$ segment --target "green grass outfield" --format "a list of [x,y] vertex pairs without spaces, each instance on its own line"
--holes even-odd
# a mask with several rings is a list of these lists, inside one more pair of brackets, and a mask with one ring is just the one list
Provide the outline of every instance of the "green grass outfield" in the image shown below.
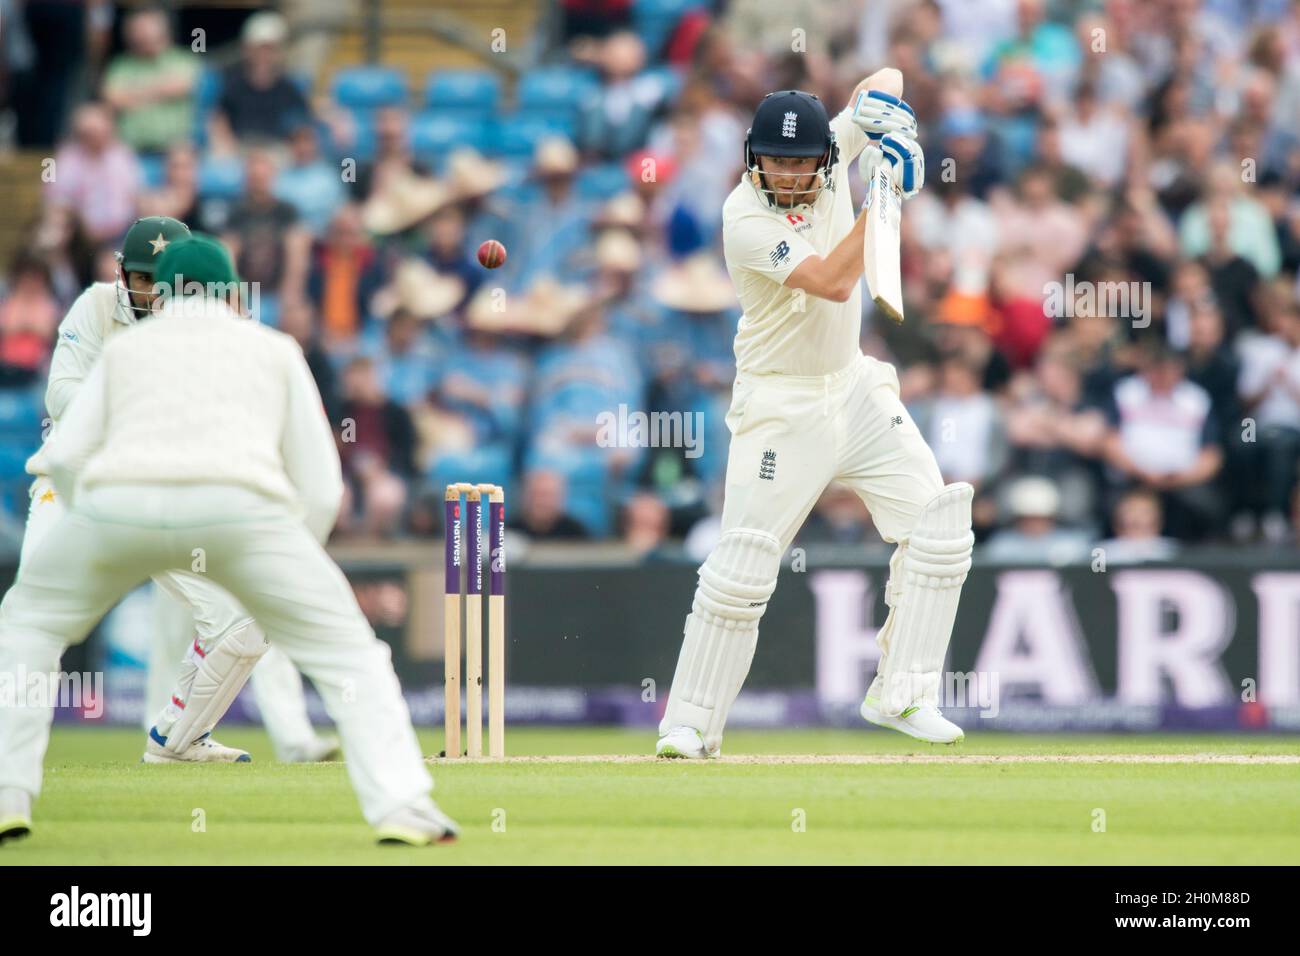
[[[464,828],[458,844],[426,849],[375,846],[359,813],[341,763],[297,767],[274,763],[261,730],[234,727],[219,736],[254,753],[252,765],[158,766],[138,764],[143,736],[127,730],[57,728],[49,748],[45,793],[37,806],[34,835],[0,849],[0,869],[7,864],[691,864],[1300,864],[1300,737],[973,735],[955,748],[920,746],[899,735],[876,730],[736,731],[728,734],[725,759],[714,762],[654,762],[643,757],[654,744],[653,732],[612,729],[511,729],[508,740],[512,758],[505,762],[433,761],[437,800]],[[420,734],[428,754],[441,748],[439,732]],[[1105,813],[1105,832],[1093,832],[1097,810]],[[625,755],[564,761],[556,755]],[[201,809],[205,831],[193,829]]]

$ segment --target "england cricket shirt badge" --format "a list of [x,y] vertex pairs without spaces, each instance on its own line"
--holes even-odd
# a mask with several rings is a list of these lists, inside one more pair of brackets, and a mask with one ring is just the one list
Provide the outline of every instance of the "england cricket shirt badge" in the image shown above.
[[765,480],[774,480],[776,460],[776,453],[770,449],[763,452],[762,460],[759,471],[759,478]]

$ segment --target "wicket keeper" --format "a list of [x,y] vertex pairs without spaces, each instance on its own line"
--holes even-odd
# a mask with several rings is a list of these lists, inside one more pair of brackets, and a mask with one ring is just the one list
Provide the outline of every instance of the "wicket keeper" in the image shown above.
[[[252,674],[254,690],[265,725],[280,758],[291,761],[319,760],[337,752],[337,741],[318,737],[309,722],[300,676],[283,654],[270,650],[260,628],[239,604],[204,577],[182,569],[158,574],[159,601],[174,599],[192,611],[196,633],[157,634],[149,661],[151,694],[146,706],[154,708],[143,760],[150,762],[226,762],[250,760],[248,753],[219,744],[209,734]],[[46,391],[46,408],[53,422],[51,436],[108,342],[150,316],[154,298],[155,264],[172,243],[191,236],[187,225],[171,217],[147,217],[136,221],[127,231],[118,258],[117,283],[95,282],[77,298],[59,328]],[[27,461],[26,470],[33,476],[26,532],[21,546],[20,567],[67,510],[50,479],[44,446]],[[178,648],[175,637],[185,640]]]
[[704,758],[719,755],[727,715],[750,668],[763,612],[776,586],[782,555],[829,482],[842,481],[862,497],[885,541],[897,543],[885,592],[889,615],[878,635],[881,661],[860,710],[866,720],[934,743],[954,743],[964,734],[938,710],[942,668],[973,546],[970,484],[944,484],[936,460],[900,399],[895,368],[860,353],[864,229],[869,213],[853,214],[847,165],[867,149],[866,176],[885,161],[904,197],[915,196],[925,182],[915,114],[903,99],[901,73],[887,68],[862,81],[847,106],[831,121],[818,97],[796,90],[774,92],[760,102],[744,144],[745,172],[723,206],[724,257],[743,309],[734,346],[738,372],[726,421],[731,435],[720,540],[702,566],[656,750],[660,757]]

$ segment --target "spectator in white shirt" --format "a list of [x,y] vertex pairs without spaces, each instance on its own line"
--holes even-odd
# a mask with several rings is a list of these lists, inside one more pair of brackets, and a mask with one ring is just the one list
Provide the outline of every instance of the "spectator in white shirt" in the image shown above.
[[1109,107],[1099,102],[1095,90],[1090,82],[1083,82],[1076,93],[1074,114],[1063,119],[1060,130],[1062,156],[1066,161],[1082,170],[1095,181],[1105,186],[1116,186],[1128,168],[1127,158],[1129,149],[1130,131],[1127,122]]
[[1186,378],[1185,358],[1155,337],[1146,343],[1140,358],[1140,372],[1119,381],[1114,388],[1111,415],[1112,430],[1105,443],[1105,458],[1118,475],[1118,489],[1139,485],[1160,493],[1167,518],[1167,533],[1184,541],[1206,536],[1221,518],[1222,500],[1214,483],[1223,465],[1223,454],[1218,442],[1211,399],[1206,391]]
[[995,399],[982,389],[981,369],[965,355],[949,353],[940,362],[938,391],[933,399],[921,405],[916,416],[917,424],[932,449],[946,482],[966,481],[975,486],[977,495],[983,486],[1001,471],[1007,459],[1007,444],[1001,413]]

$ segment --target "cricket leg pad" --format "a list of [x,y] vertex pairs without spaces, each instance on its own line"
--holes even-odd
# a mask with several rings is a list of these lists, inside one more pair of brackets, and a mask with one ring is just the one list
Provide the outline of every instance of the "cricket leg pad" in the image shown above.
[[727,715],[747,675],[756,646],[759,621],[774,590],[780,567],[781,548],[778,539],[768,532],[741,528],[726,532],[701,568],[692,609],[686,620],[683,644],[660,731],[664,735],[677,726],[699,729],[709,752],[718,751]]
[[269,646],[261,629],[251,618],[244,618],[215,640],[204,643],[197,637],[186,654],[186,666],[182,677],[154,728],[154,739],[170,752],[183,753],[198,738],[211,731],[224,715],[247,681],[254,667],[266,652]]
[[877,638],[883,655],[873,689],[885,714],[894,716],[916,703],[938,705],[942,670],[959,604],[961,589],[970,568],[974,539],[971,526],[972,485],[962,482],[947,485],[922,508],[912,532],[891,561],[891,579],[886,592],[891,603],[890,615]]

